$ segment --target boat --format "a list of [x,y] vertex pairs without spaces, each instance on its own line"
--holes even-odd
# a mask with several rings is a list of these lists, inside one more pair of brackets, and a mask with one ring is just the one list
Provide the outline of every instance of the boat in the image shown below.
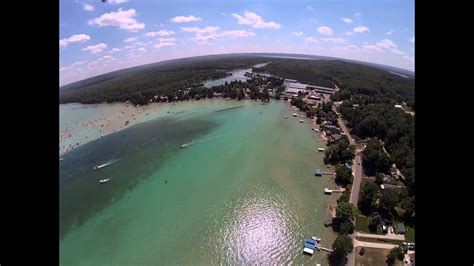
[[292,113],[293,117],[297,117],[297,113],[293,113],[293,115]]
[[105,178],[107,179],[103,179],[99,180],[99,183],[103,184],[108,182],[112,179],[109,178]]
[[98,170],[108,165],[107,163],[105,164],[104,164],[96,166],[93,167],[93,170]]
[[324,191],[325,194],[327,194],[331,195],[333,191],[331,189],[325,188]]
[[287,116],[285,114],[284,118],[287,119]]
[[321,242],[321,238],[314,236],[310,237],[317,242]]
[[318,148],[318,151],[322,152],[326,150],[323,148]]
[[305,121],[301,119],[300,118],[299,122],[302,123]]
[[65,158],[59,158],[59,162],[62,162],[64,159]]

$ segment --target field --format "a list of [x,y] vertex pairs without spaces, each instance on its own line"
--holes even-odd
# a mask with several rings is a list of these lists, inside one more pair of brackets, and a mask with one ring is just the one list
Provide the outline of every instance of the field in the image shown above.
[[[354,250],[355,254],[355,265],[358,266],[374,266],[387,265],[386,261],[388,253],[389,255],[389,250],[381,249],[365,248],[365,254],[362,256],[359,255],[360,247],[358,247]],[[398,266],[402,266],[403,262],[396,260],[395,264],[393,265]]]

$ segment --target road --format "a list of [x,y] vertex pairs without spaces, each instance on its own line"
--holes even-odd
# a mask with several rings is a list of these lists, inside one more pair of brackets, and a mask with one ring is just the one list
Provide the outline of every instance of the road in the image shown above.
[[399,245],[391,244],[379,243],[369,242],[359,241],[355,239],[354,240],[354,249],[357,247],[377,248],[384,249],[393,249],[393,248],[398,246]]
[[[360,152],[356,150],[356,154],[352,165],[352,169],[354,176],[354,180],[353,180],[349,202],[357,206],[360,189],[361,181],[362,170],[361,161],[361,157]],[[348,138],[350,144],[357,145],[355,141],[351,136],[346,126],[341,118],[338,118],[338,122],[341,128],[345,134]],[[348,254],[347,258],[348,260],[346,265],[353,266],[355,265],[355,256],[353,251],[352,253]],[[355,240],[354,234],[350,236],[353,239],[354,247],[361,241]],[[337,113],[336,109],[333,105],[333,111]]]
[[[352,186],[350,198],[349,202],[357,206],[360,189],[362,170],[361,161],[361,157],[360,152],[356,150],[356,155],[353,161],[353,170],[354,178]],[[349,144],[356,145],[355,141],[351,136],[346,126],[340,117],[339,119],[338,117],[338,122],[341,128],[349,140]]]
[[404,241],[406,236],[402,235],[393,234],[389,233],[384,235],[370,234],[365,233],[355,232],[355,236],[357,237],[374,238],[384,239],[399,240]]

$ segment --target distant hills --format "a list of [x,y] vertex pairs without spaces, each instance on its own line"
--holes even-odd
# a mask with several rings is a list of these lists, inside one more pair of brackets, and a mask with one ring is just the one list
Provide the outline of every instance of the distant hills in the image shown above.
[[328,60],[335,60],[355,63],[374,67],[401,74],[410,78],[414,78],[415,72],[395,67],[378,64],[360,61],[346,59],[324,56],[300,54],[276,53],[234,53],[232,54],[209,55],[192,57],[168,60],[134,67],[115,71],[74,82],[61,86],[60,90],[76,89],[87,86],[103,82],[125,74],[130,74],[142,70],[156,68],[175,66],[203,61],[209,61],[221,59],[240,57],[248,58],[253,57],[270,57],[293,58],[297,59]]

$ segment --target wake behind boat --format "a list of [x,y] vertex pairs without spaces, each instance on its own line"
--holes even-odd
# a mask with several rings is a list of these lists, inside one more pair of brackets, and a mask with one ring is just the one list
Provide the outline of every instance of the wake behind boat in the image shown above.
[[111,179],[112,178],[107,178],[99,180],[99,183],[102,184],[109,182]]
[[98,170],[107,166],[109,164],[107,163],[99,165],[93,167],[93,170]]

